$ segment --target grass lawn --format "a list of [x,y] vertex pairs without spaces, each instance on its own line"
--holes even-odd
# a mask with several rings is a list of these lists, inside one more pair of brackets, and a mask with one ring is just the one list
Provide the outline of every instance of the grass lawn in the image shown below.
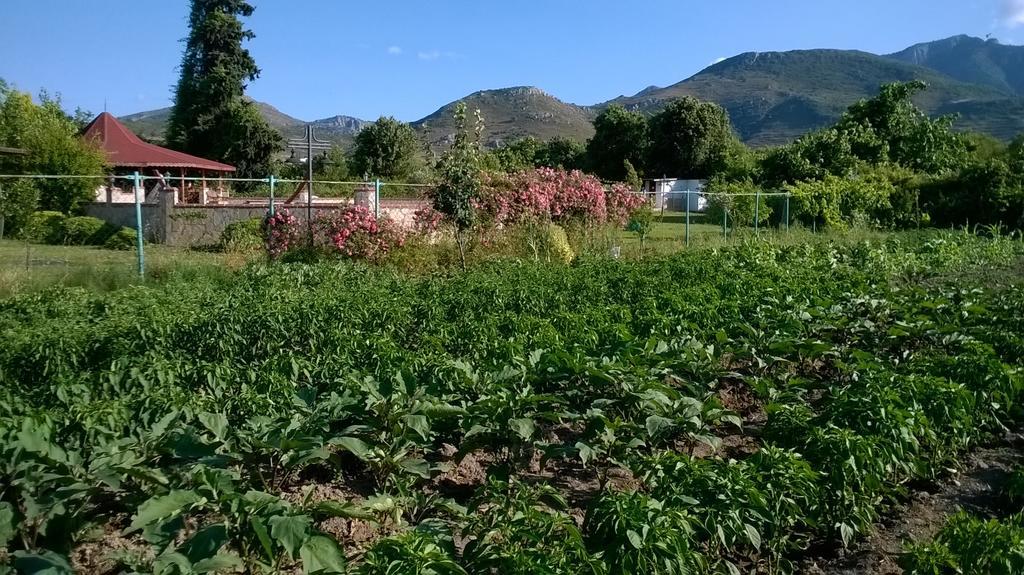
[[[79,286],[102,292],[142,283],[137,271],[136,251],[119,251],[83,246],[60,246],[33,244],[11,240],[0,240],[0,297],[39,290],[54,285]],[[146,267],[146,282],[158,282],[200,276],[223,277],[246,263],[245,255],[209,253],[157,245],[147,245],[144,252]]]

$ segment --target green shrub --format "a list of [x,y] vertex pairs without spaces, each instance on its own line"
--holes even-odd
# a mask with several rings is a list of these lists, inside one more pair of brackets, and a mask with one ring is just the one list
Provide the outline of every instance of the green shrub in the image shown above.
[[62,243],[69,245],[103,245],[111,236],[117,232],[117,228],[97,218],[88,216],[79,216],[65,219],[63,223],[63,234]]
[[104,249],[117,250],[131,250],[136,248],[137,243],[136,230],[128,227],[123,227],[107,239],[103,245]]
[[[754,227],[755,215],[759,225],[766,225],[771,219],[773,209],[769,202],[771,196],[756,197],[759,187],[748,178],[741,181],[728,181],[721,178],[712,178],[706,188],[706,193],[720,195],[711,195],[706,213],[710,222],[718,223],[723,221],[724,212],[728,211],[728,222],[731,227]],[[756,207],[759,202],[760,206]]]
[[233,222],[226,227],[220,235],[220,247],[226,252],[241,252],[245,253],[256,252],[265,249],[265,243],[262,218],[252,218]]
[[67,218],[63,213],[52,211],[40,211],[34,213],[29,216],[22,232],[23,237],[31,242],[50,244],[58,244],[62,242],[64,231],[64,223]]

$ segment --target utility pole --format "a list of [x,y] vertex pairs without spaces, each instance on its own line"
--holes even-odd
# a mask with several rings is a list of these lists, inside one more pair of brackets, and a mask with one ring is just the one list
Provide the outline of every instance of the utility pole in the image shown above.
[[326,151],[332,148],[330,142],[320,140],[315,137],[312,124],[306,124],[305,138],[292,138],[287,141],[287,147],[291,149],[305,149],[307,155],[306,159],[307,169],[307,179],[306,183],[307,199],[306,207],[307,223],[310,247],[313,247],[313,228],[312,207],[313,185],[313,155],[314,151]]

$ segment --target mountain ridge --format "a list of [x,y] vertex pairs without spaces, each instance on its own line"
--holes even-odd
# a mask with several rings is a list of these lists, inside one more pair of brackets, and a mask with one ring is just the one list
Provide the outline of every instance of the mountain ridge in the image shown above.
[[[612,103],[647,113],[657,112],[672,99],[688,95],[721,104],[728,112],[739,137],[752,146],[779,145],[834,122],[851,103],[875,95],[882,84],[897,81],[924,80],[930,87],[916,101],[928,114],[959,114],[957,128],[983,131],[1006,141],[1024,130],[1024,84],[1024,47],[962,35],[914,45],[893,54],[879,55],[857,50],[820,49],[758,52],[748,51],[715,63],[677,83],[663,87],[650,85],[634,94],[587,106],[566,102],[533,85],[477,91],[440,107],[435,112],[410,123],[435,152],[450,143],[453,129],[452,112],[458,101],[481,110],[485,121],[484,143],[493,147],[528,135],[544,140],[559,136],[585,140],[593,134],[592,118]],[[312,121],[320,137],[348,146],[359,131],[373,122],[342,115]],[[128,126],[146,137],[158,139],[169,108],[129,115],[122,118]],[[263,115],[287,137],[301,136],[306,122],[290,116],[265,103],[257,102]]]

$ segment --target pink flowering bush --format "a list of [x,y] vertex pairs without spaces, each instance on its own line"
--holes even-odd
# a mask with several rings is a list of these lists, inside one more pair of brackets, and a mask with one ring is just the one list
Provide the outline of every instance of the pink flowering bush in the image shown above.
[[568,171],[545,168],[539,168],[518,173],[511,176],[490,176],[485,180],[483,192],[475,203],[475,207],[493,224],[509,225],[537,219],[549,220],[556,223],[579,223],[591,225],[609,223],[624,225],[632,211],[644,203],[641,195],[631,193],[628,187],[622,184],[616,184],[606,191],[603,184],[596,178],[579,171]]
[[301,233],[299,220],[286,209],[279,209],[272,216],[268,214],[264,222],[264,232],[268,254],[272,259],[276,259],[294,247],[300,244]]
[[631,215],[647,203],[646,197],[642,194],[638,193],[634,190],[625,184],[615,183],[606,193],[606,198],[607,218],[609,222],[618,226],[625,226],[630,219]]
[[431,206],[427,206],[416,210],[413,214],[413,227],[416,232],[423,234],[430,234],[436,231],[440,226],[445,216]]
[[345,257],[378,262],[392,250],[403,245],[405,241],[404,233],[390,218],[384,217],[378,219],[367,206],[356,205],[344,208],[336,214],[321,217],[317,224],[321,237],[325,238],[329,246]]

